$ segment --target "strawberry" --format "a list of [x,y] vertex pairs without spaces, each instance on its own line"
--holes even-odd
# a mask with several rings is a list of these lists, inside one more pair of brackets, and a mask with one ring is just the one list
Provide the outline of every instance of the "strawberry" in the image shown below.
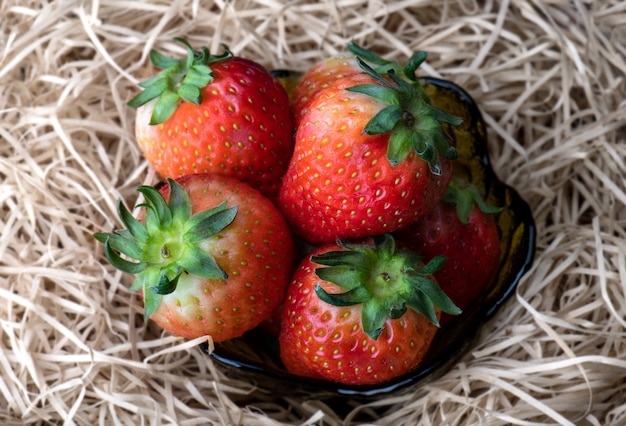
[[308,112],[309,106],[319,92],[336,82],[343,81],[350,82],[347,78],[355,74],[361,73],[361,70],[357,63],[355,55],[343,54],[313,65],[301,78],[295,86],[291,98],[292,108],[296,124],[300,122],[301,117]]
[[287,369],[292,373],[351,385],[367,385],[385,382],[414,369],[425,355],[437,330],[439,310],[458,314],[458,309],[440,289],[432,275],[443,259],[437,258],[423,266],[418,254],[405,250],[397,250],[393,239],[389,234],[373,237],[373,243],[342,243],[322,245],[300,263],[288,288],[279,338],[281,357]]
[[94,236],[104,244],[104,253],[112,265],[125,272],[137,275],[131,290],[142,290],[145,304],[145,318],[149,317],[169,333],[189,338],[211,335],[214,341],[222,341],[239,336],[269,317],[282,299],[292,271],[293,245],[286,222],[271,201],[245,183],[233,178],[207,174],[197,174],[169,180],[160,190],[149,186],[142,186],[137,189],[146,198],[136,219],[122,203],[118,202],[119,217],[126,228],[112,233],[98,233]]
[[[466,309],[484,290],[493,278],[498,266],[500,251],[500,238],[494,215],[503,209],[485,203],[478,188],[461,179],[455,177],[443,198],[427,216],[415,222],[409,227],[394,234],[398,240],[404,243],[409,248],[422,254],[426,260],[442,255],[448,258],[443,267],[434,274],[441,287],[461,309]],[[454,317],[443,315],[441,321],[443,325],[449,323]]]
[[188,174],[208,172],[235,177],[248,183],[268,196],[275,196],[292,152],[293,138],[293,122],[287,94],[278,81],[262,66],[250,60],[235,56],[224,46],[225,52],[219,56],[211,55],[207,48],[194,52],[186,40],[177,38],[189,51],[186,59],[176,60],[152,51],[150,57],[155,66],[164,70],[156,76],[142,83],[143,90],[127,104],[137,109],[135,132],[138,143],[145,157],[158,173],[165,177],[175,178]]
[[344,53],[316,63],[304,73],[294,87],[291,96],[291,103],[297,125],[300,121],[300,118],[308,112],[309,107],[317,95],[332,84],[338,83],[343,88],[349,87],[350,82],[349,77],[363,72],[357,61],[357,55],[369,65],[374,67],[377,72],[385,74],[391,69],[402,72],[398,64],[380,57],[352,42],[347,45],[348,53]]
[[460,120],[431,105],[415,76],[415,69],[423,59],[412,59],[403,70],[403,78],[389,65],[386,79],[357,56],[356,61],[363,71],[340,79],[316,93],[297,126],[294,152],[284,178],[279,197],[279,206],[296,234],[313,244],[334,242],[336,238],[357,238],[393,231],[409,224],[429,211],[442,197],[451,177],[451,159],[456,158],[456,150],[449,144],[441,123],[459,124]]

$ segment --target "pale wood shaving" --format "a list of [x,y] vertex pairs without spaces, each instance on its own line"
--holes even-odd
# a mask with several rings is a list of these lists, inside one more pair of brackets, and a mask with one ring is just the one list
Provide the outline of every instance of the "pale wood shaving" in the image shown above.
[[[283,1],[274,0],[144,1],[13,0],[0,2],[0,424],[22,424],[333,425],[356,424],[399,425],[546,425],[626,425],[626,96],[626,3],[619,0],[490,0],[371,1],[367,0]],[[195,342],[177,340],[144,321],[140,299],[127,291],[131,278],[115,271],[105,261],[92,233],[116,227],[115,202],[121,196],[130,204],[136,202],[135,186],[154,183],[156,176],[142,158],[133,136],[134,113],[124,103],[137,92],[136,84],[153,72],[146,59],[152,47],[177,56],[185,52],[172,39],[179,36],[217,51],[222,43],[270,68],[306,69],[310,64],[341,51],[351,38],[389,58],[402,61],[417,48],[431,52],[422,73],[452,80],[467,89],[479,104],[489,127],[489,146],[494,169],[503,180],[518,189],[533,209],[538,231],[536,262],[508,304],[481,331],[477,343],[448,374],[420,388],[411,388],[368,403],[346,402],[345,417],[330,403],[270,394],[249,383],[225,377]]]

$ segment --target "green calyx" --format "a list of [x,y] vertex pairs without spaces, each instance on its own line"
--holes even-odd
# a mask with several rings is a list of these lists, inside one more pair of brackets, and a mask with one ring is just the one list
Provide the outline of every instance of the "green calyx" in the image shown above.
[[422,96],[426,97],[422,87],[418,81],[416,76],[416,72],[419,67],[427,58],[427,52],[421,51],[415,51],[407,63],[403,66],[396,62],[387,60],[358,45],[353,41],[346,46],[348,50],[363,61],[364,61],[380,75],[387,75],[390,71],[405,78],[409,82],[413,83],[414,87]]
[[197,105],[201,103],[201,90],[213,80],[214,76],[210,65],[230,59],[233,55],[226,45],[222,45],[224,52],[220,55],[211,55],[209,49],[205,47],[198,51],[194,51],[188,42],[181,38],[173,39],[187,47],[188,56],[184,59],[176,59],[165,56],[154,50],[150,51],[150,59],[154,66],[163,70],[157,75],[139,84],[144,90],[127,103],[131,108],[137,108],[158,97],[152,113],[150,124],[155,125],[164,122],[171,116],[182,101],[190,102]]
[[387,157],[391,165],[395,165],[404,160],[412,150],[428,163],[431,173],[441,175],[439,153],[448,159],[456,159],[458,155],[456,149],[449,144],[449,138],[441,124],[459,125],[463,120],[432,105],[416,75],[416,70],[427,57],[425,52],[417,51],[403,68],[395,62],[388,61],[352,43],[347,48],[357,56],[356,61],[363,71],[372,77],[379,84],[362,84],[351,87],[346,90],[369,96],[387,105],[372,118],[366,125],[363,131],[367,135],[390,134]]
[[329,252],[310,257],[312,261],[325,267],[315,268],[316,275],[321,279],[335,284],[345,290],[345,293],[331,294],[326,292],[319,283],[314,287],[318,297],[325,302],[335,306],[350,306],[362,303],[361,320],[364,331],[369,337],[376,340],[382,332],[386,318],[397,319],[403,316],[408,309],[412,309],[423,315],[434,324],[439,325],[435,308],[450,314],[458,314],[462,312],[440,288],[432,278],[432,274],[441,268],[446,258],[442,256],[436,257],[425,265],[420,266],[421,256],[409,250],[397,250],[394,239],[391,235],[386,234],[374,237],[374,245],[339,243],[345,250]]
[[207,279],[227,279],[227,274],[217,263],[214,258],[201,247],[202,242],[224,229],[232,223],[237,213],[237,207],[227,208],[225,202],[211,209],[192,215],[190,199],[183,187],[172,179],[168,179],[170,190],[169,201],[166,201],[158,190],[149,186],[141,186],[136,189],[145,197],[145,202],[137,206],[145,209],[144,224],[133,216],[120,200],[117,205],[118,214],[125,228],[109,233],[97,233],[93,236],[104,245],[104,253],[108,261],[115,267],[124,272],[137,275],[131,290],[143,290],[145,306],[145,318],[150,317],[158,306],[162,295],[172,293],[176,288],[180,277],[185,273]]
[[494,206],[486,203],[481,190],[467,181],[457,177],[454,177],[447,188],[442,200],[447,203],[455,206],[456,213],[462,224],[467,224],[472,211],[475,205],[484,213],[489,214],[496,214],[502,211],[503,207]]

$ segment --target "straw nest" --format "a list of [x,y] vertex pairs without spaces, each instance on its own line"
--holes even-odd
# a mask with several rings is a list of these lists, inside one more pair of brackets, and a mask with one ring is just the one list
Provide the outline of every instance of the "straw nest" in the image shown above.
[[[223,1],[9,0],[0,5],[0,424],[214,424],[237,425],[320,424],[441,425],[567,424],[588,425],[626,424],[626,186],[626,3],[619,0],[427,0],[401,1],[343,0],[309,1],[243,0]],[[351,38],[387,57],[403,61],[416,49],[431,52],[422,73],[451,80],[467,89],[479,104],[489,127],[489,147],[496,174],[519,191],[532,207],[538,230],[536,262],[506,306],[481,330],[478,342],[447,374],[430,384],[367,403],[346,402],[348,415],[340,416],[328,403],[265,393],[248,383],[226,378],[196,344],[166,335],[142,319],[141,301],[128,291],[129,277],[110,268],[92,234],[116,227],[115,202],[120,196],[130,204],[136,202],[135,186],[155,183],[157,178],[143,159],[133,137],[134,113],[124,104],[150,72],[147,56],[152,47],[178,56],[184,53],[172,39],[180,36],[217,50],[220,43],[271,68],[302,69],[341,50]]]

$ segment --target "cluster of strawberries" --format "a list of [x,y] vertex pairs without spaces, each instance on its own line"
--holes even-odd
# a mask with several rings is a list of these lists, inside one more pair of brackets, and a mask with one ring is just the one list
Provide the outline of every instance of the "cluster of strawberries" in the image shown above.
[[187,48],[187,58],[173,59],[151,51],[151,62],[163,71],[141,84],[143,90],[128,103],[137,110],[136,138],[146,158],[167,183],[159,188],[144,186],[138,188],[144,199],[134,215],[119,201],[118,212],[125,229],[96,234],[110,263],[121,270],[136,275],[132,289],[143,292],[146,318],[152,319],[168,332],[188,338],[210,335],[215,342],[234,338],[259,325],[268,327],[274,320],[283,364],[293,373],[348,384],[373,384],[383,382],[417,367],[439,327],[468,305],[492,279],[499,257],[499,237],[493,214],[500,210],[484,203],[479,190],[454,174],[456,150],[445,129],[461,121],[431,103],[415,73],[427,54],[417,51],[403,67],[351,43],[346,54],[314,64],[289,91],[271,73],[253,61],[233,55],[225,45],[221,55],[212,55],[207,48],[196,51],[183,39],[175,39]]

